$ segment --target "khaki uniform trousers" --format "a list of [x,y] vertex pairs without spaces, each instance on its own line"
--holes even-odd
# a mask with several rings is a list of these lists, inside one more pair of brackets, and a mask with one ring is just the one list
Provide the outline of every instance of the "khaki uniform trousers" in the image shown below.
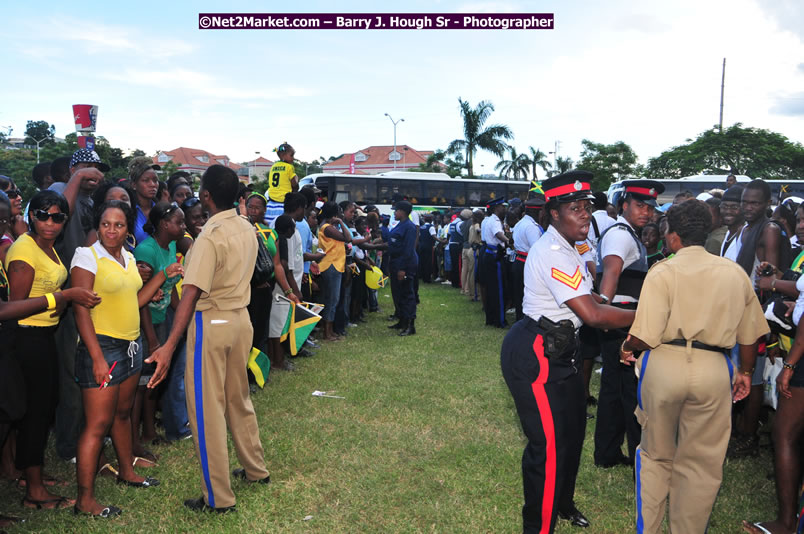
[[474,251],[471,247],[462,249],[461,285],[461,293],[470,297],[474,298],[475,290],[475,278],[474,274],[475,270],[475,264]]
[[722,469],[731,430],[731,392],[733,371],[729,360],[723,353],[674,346],[662,345],[655,350],[645,352],[636,363],[639,372],[637,417],[642,427],[641,441],[636,453],[636,497],[637,533],[659,533],[669,495],[669,530],[675,534],[703,534],[706,530],[711,511],[722,480]]
[[239,462],[244,467],[248,480],[257,480],[268,476],[256,417],[250,397],[246,369],[253,333],[247,310],[243,309],[228,311],[211,310],[196,311],[188,329],[185,383],[186,399],[191,430],[202,473],[202,490],[205,501],[211,507],[228,507],[235,505],[235,497],[231,488],[226,427],[230,429]]

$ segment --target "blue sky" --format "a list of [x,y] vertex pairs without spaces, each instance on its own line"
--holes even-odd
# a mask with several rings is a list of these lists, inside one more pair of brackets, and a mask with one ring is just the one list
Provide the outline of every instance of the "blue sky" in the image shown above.
[[[99,104],[98,132],[123,149],[141,148],[148,153],[186,146],[229,155],[235,162],[253,159],[256,150],[266,157],[279,142],[289,141],[303,160],[355,151],[366,146],[393,143],[393,127],[384,112],[405,120],[397,128],[397,142],[424,150],[442,148],[462,134],[457,99],[492,101],[497,109],[490,121],[508,124],[516,135],[512,144],[521,152],[531,145],[550,152],[559,140],[559,154],[577,159],[583,138],[606,143],[622,140],[634,147],[642,162],[714,125],[718,119],[721,59],[727,56],[725,122],[777,130],[795,141],[804,142],[804,11],[792,0],[760,0],[645,2],[618,0],[608,2],[506,1],[457,2],[441,1],[399,3],[405,13],[555,12],[554,31],[411,31],[307,30],[198,31],[198,12],[253,12],[370,13],[385,5],[372,2],[150,2],[71,5],[61,2],[17,3],[0,8],[5,33],[4,71],[7,76],[0,92],[0,125],[14,127],[14,135],[23,135],[26,120],[45,120],[56,125],[58,137],[73,131],[71,104]],[[480,154],[475,171],[490,173],[498,158]]]

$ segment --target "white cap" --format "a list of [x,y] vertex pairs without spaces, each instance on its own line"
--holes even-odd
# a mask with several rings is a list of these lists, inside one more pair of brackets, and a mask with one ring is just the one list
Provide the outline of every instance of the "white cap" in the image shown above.
[[322,201],[317,201],[315,204],[315,208],[320,210],[324,204],[324,202]]
[[705,201],[711,198],[714,196],[706,192],[702,192],[695,198],[698,200]]

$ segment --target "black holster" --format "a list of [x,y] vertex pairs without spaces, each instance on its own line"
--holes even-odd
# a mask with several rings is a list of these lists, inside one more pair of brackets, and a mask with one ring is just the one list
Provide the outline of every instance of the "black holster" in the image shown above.
[[577,344],[577,339],[576,330],[572,322],[568,320],[562,320],[557,323],[543,316],[537,322],[538,326],[543,330],[544,345],[545,355],[549,358],[571,358],[574,354]]

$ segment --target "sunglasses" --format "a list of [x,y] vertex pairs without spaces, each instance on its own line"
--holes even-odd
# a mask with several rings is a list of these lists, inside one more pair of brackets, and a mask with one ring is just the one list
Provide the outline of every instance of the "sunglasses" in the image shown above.
[[22,197],[21,191],[17,189],[18,190],[12,190],[6,191],[6,195],[7,195],[9,199],[14,199],[18,197]]
[[50,218],[54,223],[59,224],[64,223],[67,219],[67,214],[60,212],[55,213],[51,213],[45,210],[39,210],[34,211],[34,216],[38,221],[45,222]]
[[189,209],[201,202],[199,198],[195,197],[190,197],[183,202],[181,206],[184,209]]
[[181,207],[175,201],[170,203],[169,207],[165,210],[163,218],[167,217],[168,216],[175,211]]

